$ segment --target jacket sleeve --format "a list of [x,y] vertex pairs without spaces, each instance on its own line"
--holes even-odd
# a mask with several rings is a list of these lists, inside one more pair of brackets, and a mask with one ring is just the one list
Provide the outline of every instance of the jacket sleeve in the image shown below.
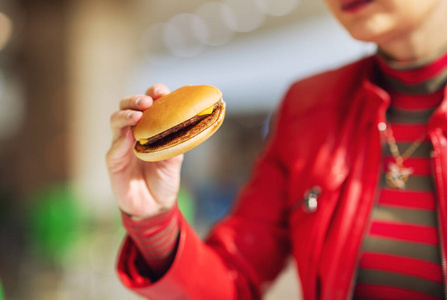
[[259,299],[269,284],[279,273],[287,260],[290,250],[288,222],[286,204],[286,189],[287,169],[278,161],[275,146],[274,136],[269,146],[256,164],[250,180],[240,192],[234,208],[230,214],[213,228],[206,239],[202,241],[183,218],[180,223],[180,234],[177,252],[173,264],[164,276],[155,282],[151,282],[150,270],[131,239],[127,238],[124,243],[118,261],[118,275],[125,286],[149,299]]

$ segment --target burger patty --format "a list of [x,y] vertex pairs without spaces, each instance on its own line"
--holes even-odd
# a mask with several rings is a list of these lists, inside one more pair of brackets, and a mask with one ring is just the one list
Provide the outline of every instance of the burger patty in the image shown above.
[[200,123],[206,119],[212,119],[215,114],[219,112],[219,108],[223,105],[221,100],[214,105],[212,113],[207,115],[197,115],[169,129],[161,133],[149,138],[147,143],[143,145],[138,142],[135,147],[137,151],[144,152],[149,151],[162,145],[170,142],[182,136]]

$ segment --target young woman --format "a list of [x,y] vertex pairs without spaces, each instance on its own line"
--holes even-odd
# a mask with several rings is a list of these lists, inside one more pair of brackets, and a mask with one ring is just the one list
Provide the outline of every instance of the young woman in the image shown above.
[[447,240],[447,103],[446,97],[447,67],[447,0],[325,0],[335,16],[354,38],[377,43],[379,49],[377,54],[336,70],[332,70],[295,83],[288,91],[280,107],[273,135],[254,168],[252,177],[243,189],[231,214],[215,226],[205,241],[200,240],[182,217],[175,204],[180,180],[181,156],[160,162],[146,163],[139,161],[132,152],[134,138],[129,129],[139,121],[143,110],[169,91],[164,85],[158,84],[150,88],[145,95],[135,95],[122,100],[118,111],[111,116],[113,143],[107,155],[107,164],[114,193],[128,234],[119,258],[118,273],[124,285],[149,299],[259,299],[268,285],[278,274],[290,255],[296,260],[304,299],[445,299]]

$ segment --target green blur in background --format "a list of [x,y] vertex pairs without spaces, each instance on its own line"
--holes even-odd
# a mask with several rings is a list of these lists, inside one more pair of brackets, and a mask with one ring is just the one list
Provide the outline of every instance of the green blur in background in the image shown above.
[[87,214],[83,212],[79,203],[76,199],[75,194],[70,186],[65,184],[55,185],[43,189],[35,193],[30,202],[32,205],[30,212],[30,226],[29,231],[32,249],[35,255],[39,256],[54,262],[59,263],[69,249],[78,242],[82,235],[82,229],[88,221]]
[[0,300],[4,300],[3,290],[2,287],[1,280],[0,282]]

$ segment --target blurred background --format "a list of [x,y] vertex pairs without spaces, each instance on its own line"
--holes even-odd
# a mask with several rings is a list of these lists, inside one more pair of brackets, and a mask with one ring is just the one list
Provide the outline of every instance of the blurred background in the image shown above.
[[[182,189],[179,198],[181,209],[200,235],[204,236],[212,224],[226,214],[237,191],[249,175],[252,164],[267,134],[270,117],[290,83],[314,73],[346,63],[374,52],[374,46],[353,41],[332,18],[321,0],[227,0],[217,1],[195,0],[184,1],[164,0],[0,0],[0,299],[139,299],[120,284],[115,273],[116,256],[124,234],[110,189],[104,159],[111,140],[109,117],[118,107],[119,100],[128,95],[142,93],[151,85],[161,82],[174,89],[187,84],[205,84],[219,86],[227,103],[227,117],[220,130],[204,144],[186,154],[182,175]],[[300,290],[292,264],[273,285],[266,299],[300,299]]]

